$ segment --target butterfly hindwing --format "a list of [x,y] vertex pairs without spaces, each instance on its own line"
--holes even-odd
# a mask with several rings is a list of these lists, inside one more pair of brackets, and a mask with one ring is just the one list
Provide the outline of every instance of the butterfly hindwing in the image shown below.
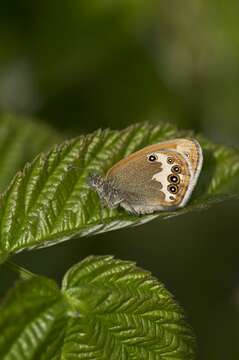
[[[184,206],[189,199],[194,188],[201,170],[203,158],[201,148],[198,142],[193,139],[177,139],[148,146],[132,154],[116,163],[108,172],[103,183],[108,184],[106,188],[111,189],[102,194],[107,199],[112,199],[112,191],[114,191],[121,206],[127,210],[139,213],[151,213],[158,210],[169,210]],[[99,187],[95,189],[99,192]]]

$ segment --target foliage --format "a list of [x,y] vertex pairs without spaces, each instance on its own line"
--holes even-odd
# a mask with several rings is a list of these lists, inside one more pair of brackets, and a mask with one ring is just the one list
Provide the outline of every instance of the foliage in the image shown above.
[[[191,360],[195,358],[195,341],[181,309],[173,299],[170,293],[149,273],[136,267],[133,263],[114,259],[110,256],[104,257],[89,257],[71,268],[64,277],[61,290],[53,280],[34,275],[23,269],[19,272],[23,277],[11,291],[0,307],[0,357],[6,359],[92,359],[135,359]],[[168,124],[154,124],[146,123],[133,125],[121,131],[99,130],[91,134],[64,141],[47,152],[40,153],[31,163],[27,163],[22,171],[17,172],[9,186],[2,195],[0,207],[0,262],[5,262],[9,256],[21,250],[52,245],[71,238],[95,234],[127,226],[139,225],[156,217],[165,218],[204,208],[211,204],[239,194],[239,150],[214,144],[197,135],[203,148],[204,164],[200,180],[190,204],[183,209],[173,212],[161,212],[148,216],[133,216],[121,209],[112,210],[101,207],[97,194],[89,189],[86,179],[92,171],[104,172],[119,159],[146,145],[181,136],[196,136],[189,132],[183,132]],[[27,161],[31,160],[37,153],[48,148],[50,144],[58,143],[61,138],[46,127],[40,127],[22,118],[20,123],[12,117],[2,117],[0,124],[0,135],[3,139],[1,183],[3,187],[9,180],[11,172],[16,171]]]
[[59,359],[83,359],[96,360],[140,359],[185,360],[194,359],[195,347],[195,342],[190,329],[186,324],[182,311],[171,296],[160,283],[147,272],[136,267],[133,263],[114,259],[108,255],[107,257],[89,257],[72,267],[64,277],[61,291],[57,286],[55,282],[42,277],[34,276],[30,279],[16,285],[0,309],[0,357],[7,360],[40,359],[48,360]]

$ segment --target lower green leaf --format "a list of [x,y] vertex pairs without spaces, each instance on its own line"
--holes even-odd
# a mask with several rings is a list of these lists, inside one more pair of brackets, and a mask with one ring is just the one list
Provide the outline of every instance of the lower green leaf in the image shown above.
[[0,308],[0,358],[7,360],[39,359],[50,360],[54,359],[123,360],[129,359],[190,360],[194,359],[195,351],[195,341],[190,328],[186,323],[184,315],[181,309],[163,285],[150,275],[150,273],[136,267],[133,263],[114,259],[109,256],[104,257],[90,257],[70,269],[64,278],[61,291],[54,282],[42,277],[36,277],[17,284]]
[[26,281],[19,281],[15,288],[12,290],[0,309],[0,359],[53,359],[58,350],[58,341],[54,344],[56,338],[61,339],[64,333],[67,322],[66,314],[67,310],[67,305],[61,293],[54,282],[45,278],[35,277]]

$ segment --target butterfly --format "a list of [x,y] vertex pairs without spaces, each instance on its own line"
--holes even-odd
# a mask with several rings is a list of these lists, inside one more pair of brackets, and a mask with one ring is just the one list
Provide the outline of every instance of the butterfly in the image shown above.
[[110,208],[114,208],[120,206],[130,213],[135,214],[149,214],[158,211],[166,211],[173,210],[185,206],[189,200],[196,185],[202,168],[203,160],[203,154],[202,149],[198,141],[194,139],[181,138],[163,142],[147,146],[140,150],[135,152],[118,162],[110,168],[105,176],[94,173],[88,177],[88,183],[91,188],[97,192],[102,202]]

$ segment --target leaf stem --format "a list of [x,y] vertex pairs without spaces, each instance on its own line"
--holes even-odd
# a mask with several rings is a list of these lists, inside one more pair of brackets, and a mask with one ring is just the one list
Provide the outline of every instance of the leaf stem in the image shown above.
[[26,280],[30,279],[36,275],[28,270],[15,263],[11,261],[7,260],[3,265],[7,268],[14,272],[18,274],[21,279]]

